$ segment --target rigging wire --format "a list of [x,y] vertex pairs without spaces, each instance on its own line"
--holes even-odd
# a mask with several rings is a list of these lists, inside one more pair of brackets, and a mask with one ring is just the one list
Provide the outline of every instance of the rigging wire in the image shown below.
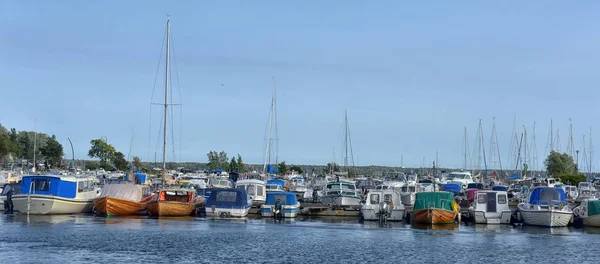
[[165,28],[165,33],[164,33],[160,52],[158,62],[159,60],[156,71],[155,76],[152,93],[150,102],[149,117],[149,123],[148,152],[148,163],[149,165],[151,159],[150,154],[151,144],[151,140],[152,118],[152,107],[156,85],[161,64],[162,59],[162,55],[164,48],[167,31],[166,26]]

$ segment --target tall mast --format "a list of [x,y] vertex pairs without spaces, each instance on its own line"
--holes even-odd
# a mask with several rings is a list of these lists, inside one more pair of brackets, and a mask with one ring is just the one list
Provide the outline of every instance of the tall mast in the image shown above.
[[272,85],[273,83],[272,92],[272,98],[271,103],[268,123],[267,128],[267,136],[265,150],[265,155],[263,169],[263,173],[267,173],[267,166],[271,163],[271,159],[273,140],[272,136],[274,124],[276,128],[276,86],[275,79],[273,76]]
[[574,154],[574,150],[573,135],[572,122],[570,118],[569,119],[569,136],[567,148],[567,153],[571,158],[575,158]]
[[463,145],[463,168],[465,171],[468,170],[468,166],[471,165],[468,161],[471,159],[468,158],[469,152],[469,148],[468,139],[467,128],[466,126],[464,130]]
[[556,137],[556,151],[558,152],[562,152],[560,138],[560,130],[561,129],[557,128]]
[[587,177],[591,178],[592,174],[592,169],[593,162],[592,164],[593,156],[593,152],[592,135],[592,130],[590,126],[589,144],[589,176]]
[[553,141],[554,143],[553,132],[553,121],[551,118],[550,131],[550,148],[551,152],[554,151],[554,145]]
[[166,172],[166,161],[167,135],[168,101],[169,77],[169,71],[170,49],[170,19],[168,19],[167,22],[166,50],[165,74],[165,96],[164,107],[163,140],[163,172]]
[[36,172],[37,168],[36,156],[37,138],[37,122],[35,117],[34,120],[34,140],[33,157],[33,164],[34,166],[32,171],[35,172]]
[[536,123],[534,120],[533,129],[533,133],[532,152],[532,171],[536,171],[539,169],[538,166],[537,146],[536,143]]
[[344,141],[344,150],[345,154],[344,159],[344,166],[347,170],[348,162],[348,125],[347,114],[347,110],[345,110],[344,122],[345,126]]

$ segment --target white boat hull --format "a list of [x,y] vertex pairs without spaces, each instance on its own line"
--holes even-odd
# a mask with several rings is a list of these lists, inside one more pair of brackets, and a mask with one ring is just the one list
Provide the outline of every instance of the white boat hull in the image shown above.
[[470,215],[474,220],[476,224],[510,224],[511,216],[511,211],[493,212],[487,212],[470,210],[469,213]]
[[565,227],[569,224],[571,220],[573,215],[571,211],[547,210],[523,210],[519,208],[524,223],[528,225],[540,226],[549,227]]
[[594,216],[583,218],[583,224],[587,226],[598,227],[600,227],[600,215],[594,215]]
[[[375,221],[379,220],[378,211],[379,213],[379,208],[378,206],[370,208],[368,207],[363,207],[361,210],[362,215],[364,220],[369,221]],[[405,209],[401,208],[393,208],[390,217],[387,218],[388,221],[404,221]]]
[[[284,213],[284,217],[287,218],[294,218],[298,215],[300,206],[299,205],[295,205],[291,206],[289,205],[285,205],[287,206],[283,206]],[[262,218],[263,217],[273,217],[274,215],[274,205],[263,205],[260,210]]]
[[360,197],[335,195],[327,195],[320,198],[322,204],[328,204],[336,206],[356,206],[360,205],[361,199]]
[[238,218],[245,217],[249,214],[250,207],[240,208],[215,208],[207,207],[205,208],[206,216],[208,217],[219,218],[225,218],[236,217]]
[[49,214],[67,214],[88,213],[92,212],[94,204],[92,199],[73,199],[47,195],[38,195],[35,194],[31,195],[17,195],[13,196],[13,200],[14,210],[26,214],[46,215]]

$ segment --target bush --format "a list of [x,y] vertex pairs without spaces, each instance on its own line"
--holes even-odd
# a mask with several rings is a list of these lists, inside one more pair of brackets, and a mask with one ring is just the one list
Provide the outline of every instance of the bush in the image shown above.
[[587,177],[583,174],[558,174],[560,175],[555,175],[555,177],[561,179],[562,182],[566,184],[573,185],[577,186],[579,182],[583,182],[587,181]]

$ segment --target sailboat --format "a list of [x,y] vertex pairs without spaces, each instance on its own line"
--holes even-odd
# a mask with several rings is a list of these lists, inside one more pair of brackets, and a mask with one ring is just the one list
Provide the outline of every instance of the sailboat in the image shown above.
[[[172,188],[167,188],[159,191],[157,195],[153,196],[153,199],[146,204],[146,207],[150,215],[159,217],[164,216],[190,216],[195,209],[196,194],[195,190],[190,189]],[[162,175],[163,185],[171,185],[175,182],[169,177],[166,167],[167,126],[168,111],[169,77],[170,47],[170,20],[167,20],[166,53],[165,76],[165,87],[163,127],[163,160]]]
[[[286,173],[284,172],[280,172],[275,168],[271,166],[271,160],[273,152],[273,141],[275,140],[276,147],[275,148],[275,162],[277,165],[278,159],[278,147],[277,142],[278,138],[276,109],[276,87],[275,80],[273,77],[273,83],[272,98],[271,102],[266,134],[265,139],[266,140],[265,145],[264,155],[263,172],[264,176],[268,179],[271,173]],[[275,135],[275,139],[273,139],[273,132]]]

